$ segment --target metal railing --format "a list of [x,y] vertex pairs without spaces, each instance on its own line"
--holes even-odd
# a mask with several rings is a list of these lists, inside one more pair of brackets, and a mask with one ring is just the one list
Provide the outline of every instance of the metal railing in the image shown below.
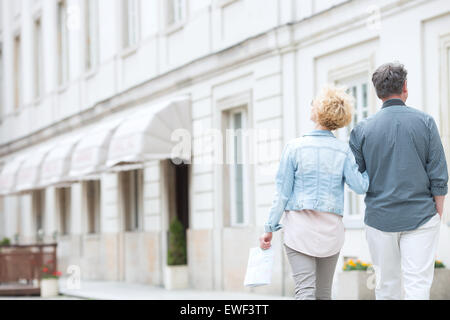
[[[0,285],[4,284],[25,283],[30,285],[33,284],[34,280],[40,280],[44,273],[51,274],[57,270],[57,260],[56,255],[57,243],[53,244],[16,245],[0,246]],[[47,270],[42,269],[47,268]]]

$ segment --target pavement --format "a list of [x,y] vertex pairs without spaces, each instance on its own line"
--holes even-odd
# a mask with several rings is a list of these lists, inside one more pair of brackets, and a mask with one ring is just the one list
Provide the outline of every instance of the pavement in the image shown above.
[[26,296],[10,297],[6,297],[0,296],[0,300],[84,300],[84,299],[76,297],[67,296],[61,295],[58,296],[49,298],[44,298],[37,296]]
[[67,281],[61,277],[60,282],[60,293],[67,298],[72,298],[102,300],[292,300],[293,298],[271,295],[265,295],[252,293],[221,291],[212,291],[187,289],[179,290],[167,290],[161,287],[142,284],[121,282],[105,281],[91,281],[81,280],[79,289],[73,288],[67,288]]

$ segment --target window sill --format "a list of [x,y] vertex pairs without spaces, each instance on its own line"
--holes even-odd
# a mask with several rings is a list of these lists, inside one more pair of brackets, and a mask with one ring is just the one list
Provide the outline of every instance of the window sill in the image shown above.
[[124,234],[138,234],[143,233],[143,231],[139,229],[135,230],[128,230],[124,231]]
[[99,70],[98,66],[96,66],[90,69],[85,72],[84,77],[85,80],[89,80],[95,76],[98,72]]
[[99,234],[101,233],[88,233],[84,235],[84,239],[87,240],[100,240],[101,235]]
[[36,107],[41,104],[43,99],[42,98],[41,96],[37,97],[36,97],[32,103],[33,106]]
[[124,59],[125,59],[132,55],[136,54],[137,51],[139,46],[138,44],[134,44],[134,45],[124,48],[122,50],[120,54],[121,58]]
[[69,234],[61,234],[60,236],[59,234],[58,241],[67,241],[71,239],[71,235]]
[[19,107],[14,107],[14,110],[5,116],[8,117],[17,117],[21,112],[23,107],[21,106]]
[[61,94],[65,92],[65,90],[66,92],[69,86],[68,83],[64,83],[64,84],[58,86],[57,91],[56,89],[57,94]]
[[186,23],[186,19],[183,19],[183,20],[170,25],[167,25],[165,32],[165,35],[168,36],[174,33],[181,31],[184,27]]
[[217,7],[222,8],[227,6],[235,2],[240,1],[238,0],[217,0],[216,5]]

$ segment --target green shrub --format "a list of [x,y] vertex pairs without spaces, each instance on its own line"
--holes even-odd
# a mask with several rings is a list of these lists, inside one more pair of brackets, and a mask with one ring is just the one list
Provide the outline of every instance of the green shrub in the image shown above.
[[436,260],[435,263],[435,267],[436,269],[441,268],[445,268],[445,266],[443,262],[438,260]]
[[174,218],[171,223],[169,228],[168,243],[168,259],[167,261],[168,265],[186,265],[187,261],[186,243],[184,226],[182,224],[177,218]]
[[6,246],[10,245],[10,239],[6,237],[4,238],[0,241],[0,246]]

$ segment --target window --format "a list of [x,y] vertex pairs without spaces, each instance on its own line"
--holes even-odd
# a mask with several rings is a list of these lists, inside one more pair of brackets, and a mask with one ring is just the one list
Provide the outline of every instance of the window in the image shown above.
[[69,34],[67,24],[67,10],[66,1],[63,0],[58,2],[58,8],[57,17],[58,15],[57,24],[58,27],[57,32],[57,39],[58,61],[58,83],[60,86],[66,84],[69,78]]
[[138,0],[123,0],[123,4],[124,8],[123,11],[124,15],[123,20],[123,47],[126,48],[131,47],[137,44],[139,40],[139,33],[138,29],[139,21],[139,4]]
[[94,234],[99,232],[100,204],[100,181],[88,181],[84,183],[85,193],[85,204],[87,216],[86,230],[88,234]]
[[85,15],[86,23],[85,21],[86,29],[86,33],[85,37],[86,45],[86,62],[85,66],[86,70],[90,70],[97,66],[98,62],[98,14],[98,0],[85,0]]
[[20,1],[12,1],[12,9],[14,16],[15,17],[19,16],[21,12],[22,6],[22,2]]
[[4,104],[3,99],[3,57],[2,44],[0,44],[0,123],[3,116],[4,109],[2,109]]
[[[347,92],[353,95],[355,99],[355,106],[353,118],[351,124],[346,128],[341,129],[339,133],[339,138],[349,141],[351,131],[355,126],[356,124],[369,116],[369,96],[367,76],[368,75],[364,74],[363,75],[351,78],[344,81],[339,81],[338,85],[344,85],[348,88]],[[346,186],[345,201],[345,215],[353,219],[362,221],[363,214],[365,210],[364,195],[357,195]]]
[[186,16],[187,6],[186,0],[168,0],[167,3],[168,3],[167,12],[167,25],[175,25],[181,23],[185,20]]
[[21,43],[21,39],[20,35],[16,35],[14,39],[14,106],[15,110],[19,109],[21,104],[21,98],[22,72],[22,60]]
[[37,190],[33,191],[32,196],[32,200],[33,216],[36,235],[37,235],[38,239],[42,236],[43,236],[43,217],[45,209],[45,190],[40,189],[42,190]]
[[247,193],[247,170],[245,161],[246,157],[246,146],[244,130],[246,129],[246,114],[244,109],[239,108],[228,112],[228,121],[226,137],[226,157],[228,169],[228,183],[229,207],[231,222],[232,226],[244,225],[248,222],[247,215],[247,208],[248,202],[246,198]]
[[43,64],[43,57],[42,34],[42,30],[41,19],[39,18],[34,21],[34,32],[35,30],[34,39],[34,80],[35,98],[41,97],[43,92],[43,74],[42,70]]
[[142,205],[143,199],[142,195],[143,185],[143,177],[142,170],[135,170],[131,171],[120,172],[119,178],[120,177],[122,196],[122,204],[124,221],[124,225],[125,231],[137,231],[141,229],[142,219]]
[[59,230],[60,234],[64,235],[68,235],[70,232],[70,219],[71,197],[71,191],[70,187],[65,188],[56,188],[57,207],[59,219]]

